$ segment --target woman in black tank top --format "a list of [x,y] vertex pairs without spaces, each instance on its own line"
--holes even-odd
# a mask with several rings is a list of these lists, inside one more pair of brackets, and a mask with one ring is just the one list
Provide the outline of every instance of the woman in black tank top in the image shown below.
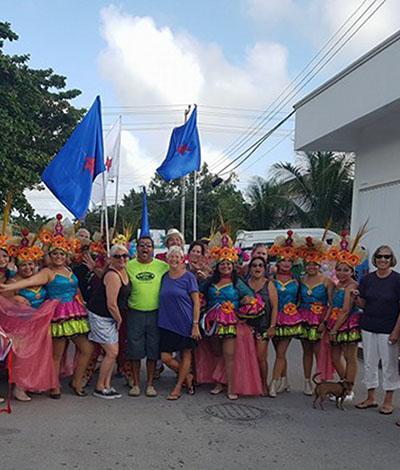
[[100,367],[98,381],[93,395],[97,397],[106,399],[121,398],[122,395],[117,392],[111,385],[111,379],[114,366],[118,352],[118,331],[122,321],[121,310],[125,308],[127,300],[131,290],[131,285],[125,267],[129,259],[128,251],[124,245],[114,245],[110,251],[111,261],[108,270],[104,273],[100,284],[92,296],[87,306],[88,310],[90,329],[89,340],[99,344],[103,347],[105,354]]

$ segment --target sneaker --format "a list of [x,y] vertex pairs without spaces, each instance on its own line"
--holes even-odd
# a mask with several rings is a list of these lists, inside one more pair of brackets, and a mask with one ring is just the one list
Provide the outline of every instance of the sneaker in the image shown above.
[[141,388],[137,385],[133,385],[131,389],[129,391],[129,396],[134,397],[139,397],[141,392],[140,389]]
[[93,396],[100,398],[107,399],[114,399],[115,397],[113,393],[111,390],[105,389],[101,390],[95,390],[94,389]]
[[122,394],[117,391],[114,387],[111,387],[108,391],[113,394],[116,399],[122,398]]
[[155,397],[157,396],[157,392],[154,388],[153,386],[147,386],[146,391],[145,393],[147,397]]

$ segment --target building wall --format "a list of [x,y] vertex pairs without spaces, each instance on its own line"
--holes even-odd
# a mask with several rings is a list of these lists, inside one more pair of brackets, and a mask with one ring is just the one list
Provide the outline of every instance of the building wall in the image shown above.
[[366,235],[363,243],[370,250],[371,254],[376,247],[382,244],[391,245],[400,261],[400,114],[387,116],[373,125],[369,126],[360,133],[357,145],[355,180],[353,199],[352,220],[352,234],[354,235],[359,227],[369,218],[370,231]]

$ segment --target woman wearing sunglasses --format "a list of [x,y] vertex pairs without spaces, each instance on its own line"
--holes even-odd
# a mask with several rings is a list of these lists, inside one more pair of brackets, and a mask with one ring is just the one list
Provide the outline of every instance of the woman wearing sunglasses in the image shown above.
[[379,384],[378,362],[382,362],[383,388],[385,395],[384,401],[378,412],[387,415],[393,412],[393,392],[400,388],[398,365],[398,348],[397,344],[400,332],[400,318],[399,314],[400,298],[400,274],[392,269],[397,262],[392,250],[389,246],[382,245],[373,254],[372,263],[377,269],[373,272],[363,277],[360,282],[359,289],[352,292],[358,306],[363,309],[360,324],[362,332],[362,338],[364,361],[364,382],[368,391],[367,398],[355,406],[360,409],[373,408],[378,407],[376,395],[376,389]]
[[278,306],[278,295],[277,290],[273,282],[266,279],[267,265],[265,259],[260,256],[252,259],[249,266],[249,274],[248,285],[253,289],[254,293],[260,296],[265,305],[265,309],[262,315],[248,322],[254,331],[256,341],[258,364],[259,364],[263,388],[263,396],[268,396],[268,349],[269,339],[274,336],[277,318]]
[[111,260],[108,268],[103,275],[102,279],[98,287],[90,299],[87,306],[88,310],[90,329],[89,340],[93,342],[101,345],[105,352],[105,356],[101,363],[99,374],[95,390],[92,395],[101,398],[108,399],[121,398],[121,396],[111,385],[111,381],[113,370],[118,353],[118,331],[121,325],[122,321],[121,311],[126,307],[128,297],[131,291],[131,284],[126,269],[126,265],[129,259],[128,249],[123,245],[114,245],[111,249],[110,254]]

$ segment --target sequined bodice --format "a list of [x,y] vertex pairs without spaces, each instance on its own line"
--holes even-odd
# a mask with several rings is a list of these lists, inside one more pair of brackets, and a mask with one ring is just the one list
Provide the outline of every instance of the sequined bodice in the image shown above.
[[[336,308],[342,310],[343,308],[345,296],[345,289],[343,288],[339,288],[335,287],[332,298],[332,308]],[[356,305],[354,305],[350,313],[354,313],[354,312],[358,311],[358,309]]]
[[40,307],[45,300],[47,296],[47,291],[45,287],[41,286],[41,287],[34,289],[35,288],[23,289],[19,291],[19,295],[27,299],[32,307],[36,309]]
[[327,289],[323,283],[316,284],[314,287],[310,287],[301,281],[300,288],[300,306],[303,308],[309,308],[313,304],[320,304],[324,306],[328,304],[328,300]]
[[48,295],[50,299],[61,299],[61,303],[71,302],[74,298],[77,293],[78,285],[78,280],[76,276],[71,271],[66,275],[55,273],[55,278],[47,284]]
[[283,283],[275,278],[274,283],[278,292],[278,310],[283,311],[285,305],[290,303],[297,304],[298,290],[299,287],[297,282],[294,278],[288,281],[289,282]]
[[211,308],[217,304],[222,304],[228,301],[232,302],[236,310],[239,306],[239,300],[240,300],[238,291],[234,288],[233,284],[228,284],[218,288],[215,284],[209,286],[207,295],[207,299],[208,303],[207,304],[208,308]]

